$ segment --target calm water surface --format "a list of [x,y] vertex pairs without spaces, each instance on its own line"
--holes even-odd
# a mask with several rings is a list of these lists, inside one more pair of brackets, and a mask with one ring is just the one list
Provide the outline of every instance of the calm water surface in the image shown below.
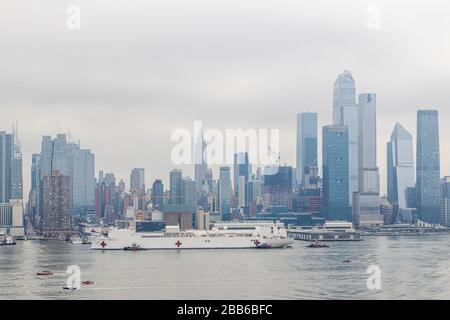
[[[88,245],[73,245],[67,242],[51,241],[19,241],[16,246],[0,246],[0,299],[450,299],[450,235],[417,237],[366,237],[360,242],[330,243],[330,248],[311,249],[306,247],[306,242],[295,241],[294,248],[267,250],[188,250],[127,252],[123,251],[91,251]],[[91,286],[82,286],[81,290],[67,291],[62,289],[67,280],[66,267],[74,264],[80,266],[82,280],[91,280],[96,282]],[[366,285],[367,276],[366,269],[371,263],[381,267],[381,290],[369,290]],[[36,271],[51,270],[55,275],[47,277],[36,276]],[[351,259],[352,263],[342,263],[343,259]]]

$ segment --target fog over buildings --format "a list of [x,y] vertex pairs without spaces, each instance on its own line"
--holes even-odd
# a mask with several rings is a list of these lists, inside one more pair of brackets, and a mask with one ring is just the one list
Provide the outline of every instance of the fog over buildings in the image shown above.
[[[441,159],[450,159],[450,145],[444,138],[450,136],[450,127],[445,125],[450,116],[448,85],[450,81],[450,23],[446,1],[431,0],[425,7],[421,1],[301,1],[240,1],[236,0],[202,1],[117,1],[111,2],[82,0],[73,2],[55,0],[32,2],[21,0],[2,0],[0,4],[0,51],[2,55],[0,62],[0,129],[9,130],[14,120],[18,122],[23,163],[24,194],[29,194],[32,154],[40,152],[42,136],[66,132],[71,141],[95,153],[96,170],[115,173],[117,180],[129,181],[131,168],[145,168],[146,186],[159,177],[168,186],[170,170],[176,167],[170,161],[171,134],[177,127],[192,130],[195,119],[203,121],[204,129],[249,128],[280,128],[281,162],[296,166],[296,114],[302,112],[318,112],[318,128],[332,123],[333,83],[345,68],[351,70],[356,86],[356,93],[374,92],[377,98],[377,164],[379,168],[381,194],[386,193],[386,146],[395,123],[399,121],[413,136],[415,150],[417,109],[438,109],[440,119]],[[81,10],[81,30],[69,30],[66,26],[67,6],[77,4]],[[372,4],[380,8],[380,30],[367,28],[368,9]],[[441,161],[441,177],[450,174],[450,161]],[[194,165],[180,167],[186,175],[194,176]],[[321,163],[322,133],[318,129],[318,158]],[[215,178],[219,177],[218,166],[214,172]]]

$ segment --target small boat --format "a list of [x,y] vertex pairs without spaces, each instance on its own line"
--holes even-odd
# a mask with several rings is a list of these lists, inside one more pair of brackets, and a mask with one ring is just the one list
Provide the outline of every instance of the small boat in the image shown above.
[[4,244],[7,245],[16,245],[15,237],[9,235],[9,236],[6,237],[4,241]]
[[141,246],[134,243],[132,246],[130,246],[124,247],[124,250],[135,251],[144,250]]
[[40,271],[42,272],[37,272],[36,275],[41,276],[47,276],[52,275],[54,274],[50,271]]
[[82,284],[86,285],[90,285],[94,284],[94,281],[88,280],[84,280],[86,281],[82,281]]
[[77,288],[73,287],[69,287],[65,286],[61,288],[65,289],[63,290],[74,290]]
[[85,237],[85,238],[82,239],[82,244],[85,245],[92,244],[92,243],[89,239]]
[[346,259],[341,262],[348,263],[353,262],[351,260],[347,259]]
[[311,248],[328,248],[329,246],[327,244],[316,241],[317,242],[311,243],[306,247]]
[[82,244],[83,242],[81,237],[77,236],[72,236],[70,239],[71,243],[74,244]]

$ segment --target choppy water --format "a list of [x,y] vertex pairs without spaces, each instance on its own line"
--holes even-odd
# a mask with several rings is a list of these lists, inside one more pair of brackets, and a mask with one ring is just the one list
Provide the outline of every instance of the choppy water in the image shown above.
[[[49,241],[19,241],[17,245],[0,247],[0,299],[309,299],[450,299],[450,235],[437,236],[407,237],[367,237],[361,242],[330,243],[330,248],[311,249],[306,247],[307,243],[295,241],[293,248],[268,250],[188,250],[127,252],[123,251],[91,251],[87,245],[73,245],[67,242]],[[67,280],[66,267],[75,264],[81,267],[81,280],[94,280],[94,285],[71,291],[63,290]],[[365,269],[374,263],[381,268],[381,290],[368,290],[366,283],[368,276]],[[36,271],[51,270],[55,275],[47,277],[36,276]],[[343,259],[351,259],[352,263],[342,263]]]

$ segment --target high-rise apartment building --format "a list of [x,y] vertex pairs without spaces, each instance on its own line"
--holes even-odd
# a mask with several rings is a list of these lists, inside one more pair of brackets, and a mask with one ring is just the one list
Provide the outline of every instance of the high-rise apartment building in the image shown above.
[[70,199],[70,176],[61,174],[60,172],[55,170],[51,175],[44,176],[43,183],[43,211],[42,232],[44,236],[55,237],[61,234],[69,235],[72,230],[72,221]]

